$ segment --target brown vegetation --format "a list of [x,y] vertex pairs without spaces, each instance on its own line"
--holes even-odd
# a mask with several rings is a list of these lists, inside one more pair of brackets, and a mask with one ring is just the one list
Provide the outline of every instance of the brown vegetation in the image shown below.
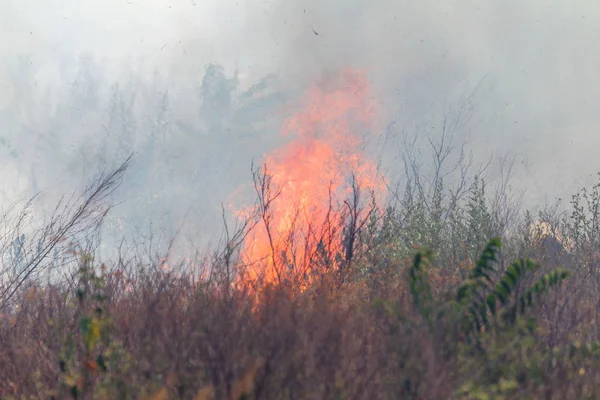
[[[442,193],[440,185],[384,210],[371,206],[345,215],[367,215],[350,233],[355,237],[334,254],[314,252],[311,266],[326,266],[325,259],[337,259],[336,268],[317,267],[319,273],[301,284],[294,265],[280,265],[278,281],[243,286],[243,264],[238,256],[244,233],[229,233],[221,251],[193,265],[184,262],[166,271],[160,257],[123,257],[107,265],[95,261],[88,247],[71,247],[75,256],[60,268],[71,273],[56,280],[27,279],[5,290],[0,326],[0,398],[167,399],[477,399],[514,398],[577,399],[598,397],[600,320],[597,312],[600,302],[598,256],[599,187],[574,196],[571,215],[539,216],[562,234],[531,235],[532,218],[527,214],[501,242],[488,240],[507,230],[500,209],[489,209],[481,181],[474,178],[462,200]],[[201,280],[195,265],[205,267]],[[24,265],[37,259],[31,252]],[[37,263],[35,267],[42,271],[47,264]],[[540,266],[530,261],[528,257],[540,260]],[[432,251],[419,250],[423,244]]]

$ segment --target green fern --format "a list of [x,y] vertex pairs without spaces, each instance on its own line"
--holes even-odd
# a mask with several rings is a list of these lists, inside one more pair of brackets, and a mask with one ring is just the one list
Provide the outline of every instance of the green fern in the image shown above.
[[481,290],[489,289],[487,283],[492,283],[491,275],[495,270],[493,263],[497,261],[497,255],[501,246],[500,238],[493,238],[485,247],[476,264],[466,281],[459,287],[456,299],[459,304],[464,304],[465,301],[470,300],[474,297],[484,300],[480,293]]
[[[466,333],[470,334],[495,327],[501,322],[506,326],[513,326],[516,322],[518,317],[526,312],[538,298],[550,288],[557,286],[569,277],[569,272],[563,269],[556,269],[541,277],[536,283],[517,298],[511,301],[511,297],[516,291],[518,285],[528,273],[533,271],[537,268],[537,264],[531,260],[521,259],[511,265],[500,279],[493,291],[486,296],[485,302],[481,302],[479,297],[473,297],[467,307],[467,317],[463,324]],[[502,309],[498,320],[497,318],[499,309]]]
[[468,279],[459,286],[456,297],[456,301],[463,317],[461,325],[464,333],[468,336],[484,330],[489,330],[501,322],[505,324],[514,325],[518,316],[524,314],[531,306],[535,300],[550,288],[556,286],[569,277],[569,272],[563,269],[556,269],[543,276],[532,286],[516,299],[514,297],[518,286],[528,274],[538,269],[538,263],[528,259],[520,259],[512,263],[494,285],[493,273],[496,271],[495,264],[501,245],[500,238],[493,238],[485,247]]
[[[433,253],[428,250],[422,250],[417,253],[409,270],[409,288],[415,308],[430,327],[433,321],[448,315],[450,309],[458,318],[458,325],[469,342],[476,335],[482,332],[500,328],[508,328],[515,325],[519,316],[524,314],[540,296],[551,288],[557,286],[570,276],[567,270],[561,269],[554,270],[544,275],[532,286],[516,297],[518,287],[526,276],[538,269],[538,264],[530,259],[520,259],[512,263],[499,278],[495,279],[497,257],[501,246],[500,238],[493,238],[485,247],[470,275],[459,287],[454,302],[437,303],[432,294],[428,278],[427,267]],[[387,304],[388,312],[394,313],[400,321],[407,322],[397,310],[393,309]]]
[[550,288],[557,286],[569,277],[569,272],[564,269],[558,268],[544,275],[529,289],[522,295],[518,299],[514,304],[507,308],[503,313],[502,319],[506,322],[513,324],[519,314],[524,314],[527,309],[531,307],[535,299],[539,298],[543,294]]

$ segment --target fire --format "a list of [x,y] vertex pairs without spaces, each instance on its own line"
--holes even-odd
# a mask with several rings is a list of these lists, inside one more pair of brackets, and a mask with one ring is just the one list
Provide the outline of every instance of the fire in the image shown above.
[[344,242],[343,227],[351,218],[364,217],[365,214],[348,214],[352,211],[381,200],[383,192],[375,163],[369,160],[362,148],[363,141],[362,134],[371,130],[376,111],[365,74],[359,71],[344,71],[335,81],[309,89],[302,98],[300,110],[288,118],[282,126],[281,134],[294,139],[286,145],[265,156],[264,167],[255,177],[255,187],[260,199],[258,207],[241,210],[245,216],[253,215],[256,223],[250,231],[243,245],[241,259],[247,267],[241,279],[245,283],[281,283],[287,280],[305,286],[326,270],[337,267],[344,258]]

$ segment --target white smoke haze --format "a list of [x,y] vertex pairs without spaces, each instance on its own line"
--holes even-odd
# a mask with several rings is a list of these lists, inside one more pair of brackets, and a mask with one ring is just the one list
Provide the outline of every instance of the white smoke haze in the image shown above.
[[519,161],[515,184],[527,189],[524,205],[534,208],[557,197],[567,198],[581,187],[594,182],[600,167],[598,156],[600,91],[595,76],[600,67],[600,52],[593,43],[600,33],[600,6],[593,0],[562,2],[543,0],[432,1],[352,0],[309,1],[159,0],[18,0],[0,0],[0,167],[3,175],[0,199],[5,205],[44,190],[38,207],[52,207],[60,195],[80,189],[100,171],[117,165],[132,151],[136,157],[123,185],[115,194],[115,225],[123,234],[152,229],[169,237],[185,222],[185,233],[205,241],[220,233],[221,203],[251,179],[250,164],[282,142],[277,130],[286,113],[285,100],[295,100],[314,80],[347,67],[365,69],[371,81],[373,94],[383,111],[377,124],[398,142],[387,148],[389,167],[401,150],[401,132],[439,134],[444,111],[460,104],[460,97],[473,92],[473,116],[463,131],[476,160],[483,163],[491,155],[515,155]]

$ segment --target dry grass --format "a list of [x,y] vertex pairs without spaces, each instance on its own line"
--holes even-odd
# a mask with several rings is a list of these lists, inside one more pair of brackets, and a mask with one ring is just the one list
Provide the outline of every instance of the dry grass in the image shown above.
[[[240,266],[230,243],[242,244],[244,235],[232,234],[222,254],[209,263],[211,271],[199,279],[186,264],[167,272],[159,267],[161,256],[149,264],[141,258],[120,259],[109,267],[96,264],[87,253],[80,253],[74,273],[52,284],[32,278],[9,287],[12,294],[0,313],[0,399],[282,399],[500,399],[504,398],[567,399],[599,398],[600,379],[600,265],[598,233],[589,227],[600,226],[600,212],[589,217],[576,206],[571,220],[558,225],[573,244],[568,251],[551,242],[512,235],[499,256],[496,275],[500,277],[515,257],[533,256],[543,267],[514,286],[517,294],[560,265],[570,271],[570,279],[543,296],[512,326],[478,331],[477,341],[466,335],[454,310],[457,289],[469,274],[494,224],[482,201],[475,199],[458,225],[455,220],[443,221],[419,213],[390,214],[390,221],[353,231],[351,256],[336,265],[344,271],[324,268],[307,288],[298,285],[298,273],[291,279],[249,290],[237,285],[232,275]],[[409,271],[418,245],[415,237],[437,247],[438,260],[426,268],[433,305],[428,316],[417,302]],[[600,184],[595,198],[600,206]],[[325,258],[333,260],[338,254],[325,254]]]
[[[74,295],[74,285],[31,287],[20,292],[17,301],[19,307],[0,324],[0,398],[64,398],[70,394],[61,382],[80,386],[80,398],[215,399],[444,399],[458,397],[459,389],[480,373],[482,365],[478,359],[449,349],[448,341],[460,341],[442,321],[431,330],[424,325],[411,327],[377,305],[382,298],[406,317],[419,321],[404,283],[406,277],[401,264],[399,270],[378,278],[376,288],[369,286],[366,279],[358,279],[340,286],[324,283],[292,298],[289,288],[266,287],[258,300],[243,290],[224,291],[218,282],[193,282],[192,277],[140,268],[127,284],[107,274],[98,286],[107,299],[95,300],[89,296],[81,303]],[[566,286],[547,296],[544,306],[534,310],[541,324],[529,359],[515,351],[503,354],[498,362],[514,363],[514,370],[528,369],[530,360],[539,361],[540,377],[520,385],[521,394],[530,398],[576,398],[591,393],[600,381],[595,358],[578,361],[552,360],[552,347],[578,341],[583,342],[598,339],[597,312],[598,292],[585,283],[590,277],[576,273]],[[93,350],[105,355],[107,371],[85,357],[85,336],[79,325],[84,315],[93,315],[97,306],[102,308],[97,343]],[[441,299],[457,286],[452,283],[437,288]],[[61,373],[61,361],[69,365],[69,373]],[[442,282],[443,273],[437,272],[433,282]],[[88,293],[95,293],[92,284]]]

